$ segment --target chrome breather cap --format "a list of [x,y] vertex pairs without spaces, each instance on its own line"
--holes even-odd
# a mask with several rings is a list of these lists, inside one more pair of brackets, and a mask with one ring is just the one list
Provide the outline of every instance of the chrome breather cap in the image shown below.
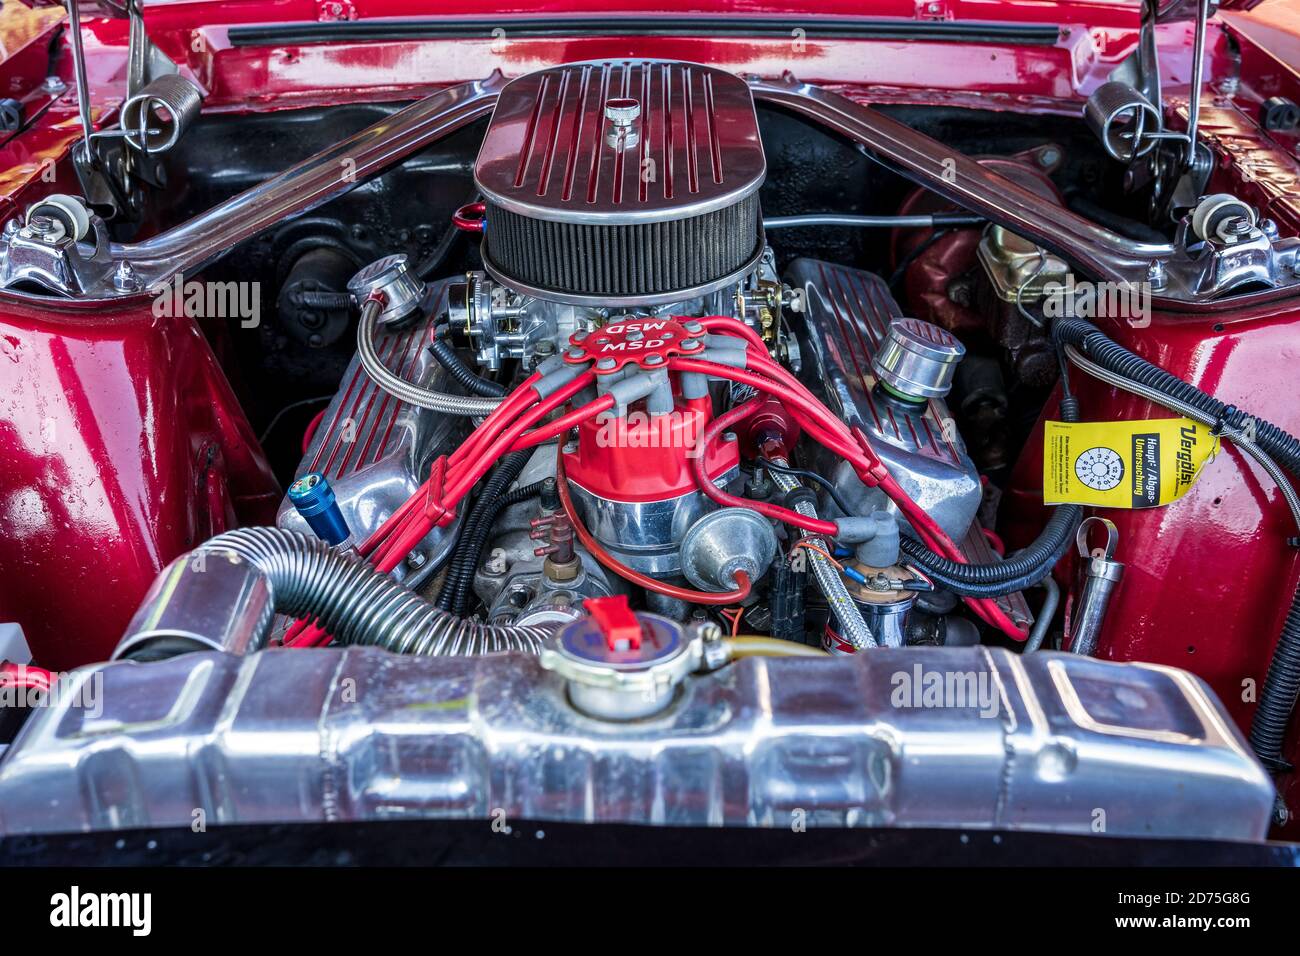
[[965,355],[965,347],[949,332],[933,324],[914,318],[896,318],[890,324],[885,337],[873,359],[872,368],[878,379],[891,390],[907,398],[924,399],[942,397],[950,391],[956,365]]
[[408,267],[408,260],[406,254],[397,254],[383,257],[365,266],[350,279],[347,285],[348,291],[360,307],[374,293],[382,295],[384,304],[378,320],[383,324],[394,324],[402,322],[425,305],[429,295],[429,287]]

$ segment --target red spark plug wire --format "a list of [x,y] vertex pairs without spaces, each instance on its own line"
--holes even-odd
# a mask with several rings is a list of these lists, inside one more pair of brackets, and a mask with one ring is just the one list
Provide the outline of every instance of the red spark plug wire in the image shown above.
[[[668,368],[715,376],[748,385],[780,399],[812,439],[850,462],[864,481],[879,486],[907,518],[927,546],[955,560],[966,560],[949,538],[880,465],[860,437],[856,436],[793,375],[770,358],[760,337],[741,322],[725,317],[710,317],[701,321],[705,328],[739,337],[752,347],[746,350],[747,369],[679,357],[671,360]],[[589,372],[541,401],[534,387],[540,376],[535,373],[502,403],[448,459],[443,508],[453,508],[504,453],[546,442],[614,405],[607,395],[541,427],[531,428],[591,383]],[[667,584],[625,567],[599,544],[579,519],[570,496],[561,453],[557,452],[557,488],[563,505],[583,546],[605,567],[645,589],[695,603],[715,605],[736,604],[748,595],[752,582],[738,574],[739,588],[729,592],[702,592]],[[378,570],[389,573],[431,529],[433,524],[420,507],[430,492],[429,480],[359,547],[361,555],[371,555]],[[833,522],[811,519],[780,506],[733,497],[715,487],[704,469],[702,456],[692,456],[692,468],[702,492],[723,505],[746,507],[816,534],[834,536],[839,529]],[[968,605],[990,624],[1021,640],[1026,638],[991,599],[968,599]],[[757,410],[757,403],[746,403],[715,419],[702,437],[701,450],[727,428]],[[286,637],[286,644],[303,647],[329,639],[315,626],[299,620]]]
[[613,396],[606,394],[575,410],[571,411],[549,423],[524,434],[513,444],[510,451],[516,451],[542,444],[564,434],[584,421],[614,407],[616,402]]
[[[523,433],[591,384],[594,374],[586,371],[538,403],[504,428],[490,442],[477,460],[457,469],[455,479],[448,478],[446,492],[440,504],[446,509],[452,509],[511,447]],[[418,508],[408,518],[404,527],[373,555],[376,569],[384,573],[391,572],[432,529],[434,521]]]
[[743,498],[729,494],[718,487],[709,476],[705,464],[705,451],[717,438],[720,434],[740,421],[756,413],[763,405],[762,399],[755,398],[734,408],[713,420],[705,430],[690,460],[693,475],[700,490],[714,501],[723,506],[747,508],[773,520],[777,520],[813,533],[834,538],[839,532],[838,525],[834,522],[810,518],[790,509],[766,502]]
[[[444,507],[454,507],[504,451],[491,452],[500,447],[505,435],[518,436],[590,383],[590,373],[580,376],[541,402],[534,386],[541,376],[535,372],[475,429],[471,436],[448,459],[448,469],[456,478],[453,486],[449,477]],[[358,547],[358,552],[371,560],[382,574],[391,572],[432,528],[433,522],[422,513],[421,504],[426,501],[431,483],[427,479],[381,526]],[[300,619],[286,631],[284,642],[287,647],[315,646],[326,641],[329,636],[308,619]],[[598,400],[589,406],[588,414],[596,414],[613,401]],[[521,411],[535,402],[539,403],[520,416]]]
[[[541,377],[539,373],[534,372],[499,406],[488,416],[448,459],[448,467],[457,465],[484,442],[489,435],[499,433],[501,423],[539,398],[534,386]],[[428,493],[430,483],[426,480],[413,495],[389,516],[357,549],[362,556],[369,556],[398,528],[402,526],[406,520]]]

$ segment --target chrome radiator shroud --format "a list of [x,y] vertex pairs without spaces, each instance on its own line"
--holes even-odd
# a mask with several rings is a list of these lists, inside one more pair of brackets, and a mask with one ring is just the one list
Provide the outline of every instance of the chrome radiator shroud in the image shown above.
[[1025,658],[987,647],[886,649],[830,660],[750,659],[687,681],[666,713],[623,725],[586,718],[569,705],[559,679],[530,657],[512,654],[448,659],[403,658],[370,648],[266,651],[245,657],[199,652],[152,664],[117,663],[82,669],[64,680],[59,704],[37,710],[0,764],[0,831],[7,833],[190,825],[201,808],[209,824],[410,818],[486,818],[503,810],[510,819],[674,825],[845,826],[1000,828],[1190,838],[1261,839],[1273,805],[1273,787],[1203,682],[1179,670],[1040,652]]

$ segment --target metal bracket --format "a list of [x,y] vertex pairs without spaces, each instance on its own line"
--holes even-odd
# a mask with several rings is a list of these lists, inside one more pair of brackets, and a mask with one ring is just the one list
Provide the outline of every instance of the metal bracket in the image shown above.
[[[127,292],[113,284],[116,268],[98,281],[87,282],[77,291],[67,288],[52,290],[65,296],[101,301],[123,298],[169,282],[178,274],[194,274],[245,240],[278,223],[301,214],[351,190],[422,149],[492,111],[504,79],[498,71],[487,79],[445,88],[385,118],[348,139],[235,196],[183,224],[136,244],[112,244],[110,251],[115,268],[125,262],[138,281],[138,289]],[[7,270],[2,258],[8,251],[0,241],[0,288],[6,289],[8,298],[48,304],[48,297],[18,290],[2,279]]]
[[113,263],[108,251],[110,243],[105,224],[101,218],[92,216],[90,223],[94,236],[94,246],[88,249],[51,217],[35,215],[22,225],[17,218],[6,223],[1,241],[4,255],[0,257],[0,286],[35,284],[54,292],[72,296],[82,295],[106,281],[112,281]]
[[[77,89],[84,135],[82,141],[73,150],[74,167],[88,203],[109,220],[137,216],[143,204],[142,187],[163,188],[166,179],[158,156],[173,144],[196,114],[203,98],[196,85],[179,75],[179,67],[148,38],[140,0],[125,0],[124,11],[129,20],[127,92],[118,129],[94,131],[89,112],[90,92],[86,74],[77,0],[68,0],[69,26],[76,71]],[[152,148],[148,142],[149,125],[155,121],[152,104],[161,99],[173,126],[164,148]],[[162,78],[171,78],[163,89],[150,93]],[[138,117],[138,128],[130,126],[129,115]]]

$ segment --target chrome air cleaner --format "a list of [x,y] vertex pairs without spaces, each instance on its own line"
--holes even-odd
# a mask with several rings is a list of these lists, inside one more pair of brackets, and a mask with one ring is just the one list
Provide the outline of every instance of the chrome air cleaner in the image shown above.
[[512,288],[556,301],[617,307],[680,301],[730,285],[753,268],[763,248],[758,193],[767,172],[752,97],[746,84],[734,74],[701,65],[659,61],[602,61],[566,65],[522,76],[503,88],[475,165],[474,176],[487,204],[483,256],[488,273]]

